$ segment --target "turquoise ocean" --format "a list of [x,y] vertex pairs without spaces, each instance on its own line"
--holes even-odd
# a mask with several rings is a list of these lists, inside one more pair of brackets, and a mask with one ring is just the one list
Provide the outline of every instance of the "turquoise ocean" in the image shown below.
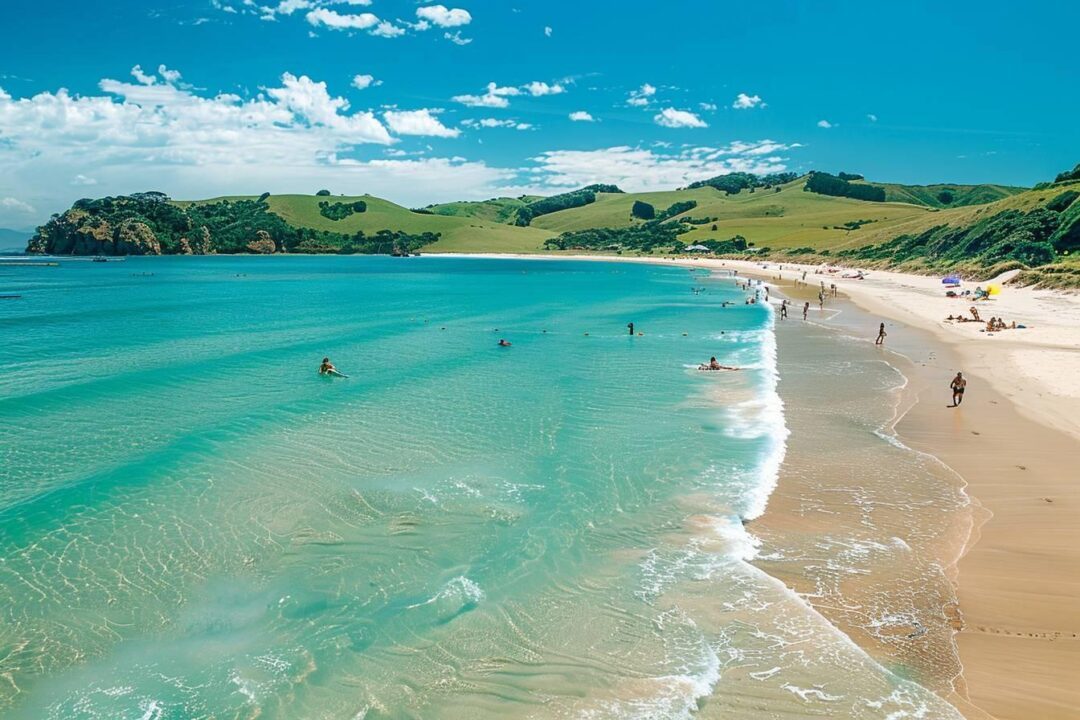
[[[361,257],[132,258],[107,264],[65,259],[58,268],[0,268],[0,289],[23,297],[0,301],[0,716],[14,718],[193,718],[796,717],[952,717],[935,696],[879,666],[780,584],[746,562],[757,550],[743,523],[762,514],[784,453],[787,430],[777,388],[773,311],[765,304],[747,305],[735,281],[684,268],[603,262]],[[330,379],[316,373],[325,355],[350,377]],[[698,372],[711,355],[739,372]]]

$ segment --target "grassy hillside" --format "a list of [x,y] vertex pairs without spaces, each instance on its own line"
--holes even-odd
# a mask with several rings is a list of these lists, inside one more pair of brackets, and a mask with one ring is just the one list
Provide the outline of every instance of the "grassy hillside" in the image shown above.
[[[441,233],[440,241],[424,249],[434,252],[510,252],[525,253],[542,251],[543,241],[554,235],[549,231],[533,228],[520,228],[487,220],[464,216],[417,213],[397,204],[369,195],[355,196],[271,195],[267,200],[270,211],[280,216],[292,226],[350,234],[362,231],[369,234],[386,229],[418,234],[424,232]],[[350,203],[362,199],[367,205],[366,212],[353,214],[341,220],[332,220],[320,214],[319,202]],[[207,199],[195,202],[209,203],[221,200],[255,199],[255,196]]]
[[885,188],[886,201],[909,203],[935,208],[951,208],[991,203],[1024,192],[1026,188],[990,184],[970,185],[945,184],[925,185],[907,185],[887,183],[871,183]]
[[487,221],[495,223],[512,224],[518,210],[526,206],[529,201],[537,199],[535,195],[521,198],[494,198],[483,201],[463,201],[430,205],[424,209],[434,214],[457,217],[465,217]]
[[[660,211],[677,202],[697,201],[696,207],[675,217],[717,218],[680,236],[687,245],[711,239],[721,240],[740,235],[756,246],[779,249],[809,246],[822,249],[843,247],[859,242],[858,237],[870,228],[887,228],[934,213],[929,208],[898,203],[875,203],[803,192],[804,181],[800,179],[772,190],[743,191],[736,195],[727,195],[710,187],[665,192],[600,195],[596,203],[539,217],[532,223],[536,227],[558,232],[605,227],[627,227],[642,222],[631,217],[630,210],[635,201],[647,202]],[[854,230],[845,229],[845,224],[867,220],[873,221]]]

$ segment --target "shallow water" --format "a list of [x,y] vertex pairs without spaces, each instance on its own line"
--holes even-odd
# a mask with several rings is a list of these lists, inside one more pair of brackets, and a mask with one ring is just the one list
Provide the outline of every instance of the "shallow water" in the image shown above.
[[[761,514],[785,446],[784,414],[776,391],[776,350],[768,307],[746,304],[733,283],[680,269],[617,264],[425,258],[132,258],[122,263],[64,262],[60,268],[3,268],[0,283],[24,296],[0,307],[0,709],[15,718],[341,718],[790,716],[953,717],[930,692],[879,665],[781,584],[743,561],[757,550],[741,521]],[[692,368],[711,354],[741,372],[701,374]],[[326,354],[351,378],[329,380],[314,372]],[[645,335],[630,337],[628,320]]]

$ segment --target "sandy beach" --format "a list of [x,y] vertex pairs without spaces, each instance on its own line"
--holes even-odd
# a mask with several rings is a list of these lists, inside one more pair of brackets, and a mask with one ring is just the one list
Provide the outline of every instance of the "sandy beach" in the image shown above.
[[[970,300],[947,298],[940,278],[876,271],[859,280],[812,266],[705,259],[666,260],[586,257],[582,259],[682,264],[761,277],[793,297],[813,297],[811,320],[827,322],[846,335],[860,335],[871,343],[881,320],[889,333],[883,350],[908,378],[895,423],[896,436],[907,446],[934,456],[958,474],[972,504],[966,525],[940,538],[944,570],[955,586],[956,605],[940,608],[954,632],[961,672],[952,682],[953,690],[939,688],[969,719],[1076,718],[1080,702],[1080,610],[1080,491],[1075,464],[1080,452],[1080,296],[1003,285],[1001,293],[977,305],[983,321],[992,316],[1028,327],[988,334],[983,323],[946,321],[948,315],[969,315]],[[960,408],[951,408],[948,383],[959,369],[969,378],[967,397]],[[827,313],[818,313],[816,294],[821,282],[836,286],[840,297],[826,301]],[[785,498],[784,473],[769,508],[774,516],[794,507]],[[853,638],[880,659],[880,646],[852,631]],[[982,279],[982,288],[1006,278]],[[961,289],[973,290],[979,283],[966,281]],[[805,287],[793,287],[806,271]]]

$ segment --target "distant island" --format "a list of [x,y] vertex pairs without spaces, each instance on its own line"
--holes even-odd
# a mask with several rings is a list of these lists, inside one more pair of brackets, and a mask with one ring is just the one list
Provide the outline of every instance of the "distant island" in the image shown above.
[[1012,269],[1022,269],[1017,282],[1058,287],[1080,287],[1080,202],[1080,165],[1034,187],[943,184],[920,186],[870,182],[857,172],[758,175],[739,173],[722,175],[667,192],[627,193],[614,185],[592,185],[552,196],[525,196],[437,204],[412,210],[374,196],[335,196],[325,188],[311,195],[262,195],[179,201],[158,192],[80,200],[39,227],[26,248],[29,253],[64,255],[197,255],[235,253],[375,254],[408,255],[418,252],[591,253],[673,256],[699,254],[807,262],[834,262],[928,273],[942,271],[990,275]]

